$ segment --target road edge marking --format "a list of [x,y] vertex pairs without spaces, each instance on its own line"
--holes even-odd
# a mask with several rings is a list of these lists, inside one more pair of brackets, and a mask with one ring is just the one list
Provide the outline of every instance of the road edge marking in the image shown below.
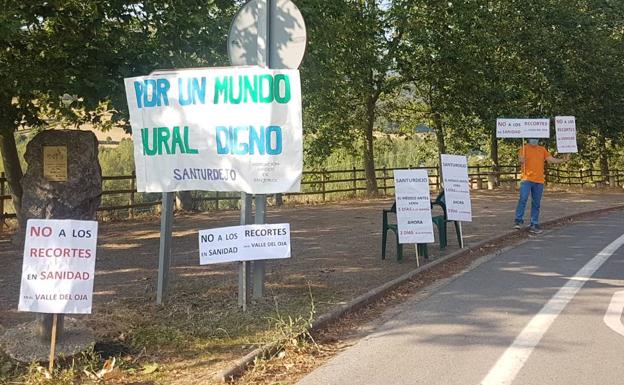
[[608,258],[612,256],[624,243],[624,233],[604,248],[588,262],[562,287],[558,291],[530,321],[492,367],[479,385],[510,385],[526,362],[534,349],[557,317],[583,286]]
[[613,295],[606,312],[603,318],[604,323],[611,329],[620,335],[624,336],[624,326],[622,323],[622,315],[624,312],[624,291],[618,291]]

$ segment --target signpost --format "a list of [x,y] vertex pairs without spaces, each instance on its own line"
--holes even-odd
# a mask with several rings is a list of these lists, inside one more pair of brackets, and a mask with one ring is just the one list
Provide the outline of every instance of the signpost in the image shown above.
[[[157,304],[164,301],[170,259],[173,192],[186,190],[241,191],[241,224],[266,223],[266,194],[300,191],[303,154],[300,81],[297,69],[305,50],[305,24],[296,6],[288,0],[252,0],[243,7],[234,20],[228,40],[228,50],[233,65],[258,65],[254,68],[225,68],[161,71],[146,77],[125,79],[133,133],[138,191],[163,192]],[[264,261],[255,261],[253,265],[254,274],[253,295],[262,298],[264,291]],[[239,302],[246,308],[249,271],[248,262],[242,262],[239,279]],[[256,194],[255,199],[256,215],[252,213],[252,194]]]
[[557,116],[555,119],[555,126],[557,145],[557,151],[560,153],[578,153],[575,118],[574,116]]
[[462,221],[472,221],[471,199],[470,196],[467,159],[466,156],[442,154],[440,158],[447,213],[447,220],[458,221],[460,233],[460,248],[464,248],[463,235],[461,224]]
[[408,243],[418,244],[419,243],[434,243],[433,225],[431,215],[431,210],[429,184],[429,178],[426,170],[419,169],[415,170],[394,170],[395,191],[396,209],[399,243],[403,244]]
[[49,372],[53,370],[57,336],[58,314],[91,314],[98,226],[97,221],[66,220],[43,220],[29,219],[26,227],[22,274],[18,310],[32,312],[53,314],[51,336]]
[[[306,43],[306,32],[305,23],[301,13],[294,3],[289,0],[250,0],[239,10],[232,23],[228,38],[228,54],[232,65],[251,65],[279,69],[294,69],[298,68],[304,56]],[[264,295],[265,265],[263,261],[259,260],[253,263],[253,296],[259,298]],[[247,284],[250,278],[249,262],[241,262],[239,273],[239,303],[245,311],[247,302]],[[256,210],[254,223],[261,224],[266,222],[266,195],[260,194],[255,197]],[[242,192],[241,197],[241,224],[253,216],[251,204],[247,204],[245,200],[249,198]]]

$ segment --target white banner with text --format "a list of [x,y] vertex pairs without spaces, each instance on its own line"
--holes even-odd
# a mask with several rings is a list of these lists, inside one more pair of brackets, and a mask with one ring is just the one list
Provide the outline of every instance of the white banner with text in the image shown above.
[[290,258],[291,254],[290,237],[290,224],[260,224],[236,226],[203,230],[199,231],[199,249],[201,265],[240,261]]
[[573,116],[557,116],[555,119],[555,124],[557,147],[557,151],[560,153],[578,153],[576,130],[575,117]]
[[466,156],[457,155],[441,154],[442,174],[445,196],[445,201],[447,212],[447,219],[458,221],[472,221],[471,201],[470,194],[467,159]]
[[43,220],[31,219],[27,221],[18,311],[65,314],[91,314],[93,289],[98,226],[97,221],[66,220]]
[[518,119],[498,118],[496,121],[496,138],[550,138],[550,119]]
[[256,67],[225,67],[221,68],[181,70],[124,79],[133,137],[137,184],[137,192],[167,192],[191,190],[218,191],[243,191],[248,193],[265,194],[299,191],[303,164],[302,116],[300,80],[298,70],[273,70]]
[[396,209],[399,243],[434,243],[433,225],[431,215],[431,209],[429,185],[429,181],[427,170],[418,169],[414,170],[394,170],[395,191]]

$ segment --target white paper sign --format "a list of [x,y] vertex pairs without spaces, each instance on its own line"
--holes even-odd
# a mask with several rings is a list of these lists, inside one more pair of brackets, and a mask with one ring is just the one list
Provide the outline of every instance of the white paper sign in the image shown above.
[[91,314],[98,226],[97,221],[66,220],[41,220],[31,219],[27,223],[18,311],[22,311],[63,314]]
[[248,193],[265,194],[299,191],[303,164],[301,91],[298,70],[273,70],[256,67],[225,67],[208,69],[183,70],[125,79],[125,85],[133,137],[137,184],[137,190],[143,192],[166,192],[190,190],[221,191],[243,191]]
[[291,258],[290,239],[290,224],[260,224],[226,227],[199,231],[199,241],[200,265],[239,261]]
[[394,170],[395,193],[399,243],[434,243],[433,225],[431,215],[429,180],[428,175],[426,170]]
[[496,124],[497,134],[497,138],[550,138],[550,119],[516,119],[498,118]]
[[555,123],[557,146],[557,151],[560,153],[578,153],[576,131],[575,116],[557,116],[555,119]]
[[463,221],[471,222],[472,218],[467,159],[466,156],[441,154],[442,169],[442,173],[445,195],[445,202],[447,210],[447,216],[448,220]]

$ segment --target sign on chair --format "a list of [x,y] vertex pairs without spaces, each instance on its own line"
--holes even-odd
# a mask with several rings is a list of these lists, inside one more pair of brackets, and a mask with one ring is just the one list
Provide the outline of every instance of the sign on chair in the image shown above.
[[434,243],[433,225],[431,215],[431,210],[429,184],[429,178],[426,170],[394,170],[396,209],[399,243]]

